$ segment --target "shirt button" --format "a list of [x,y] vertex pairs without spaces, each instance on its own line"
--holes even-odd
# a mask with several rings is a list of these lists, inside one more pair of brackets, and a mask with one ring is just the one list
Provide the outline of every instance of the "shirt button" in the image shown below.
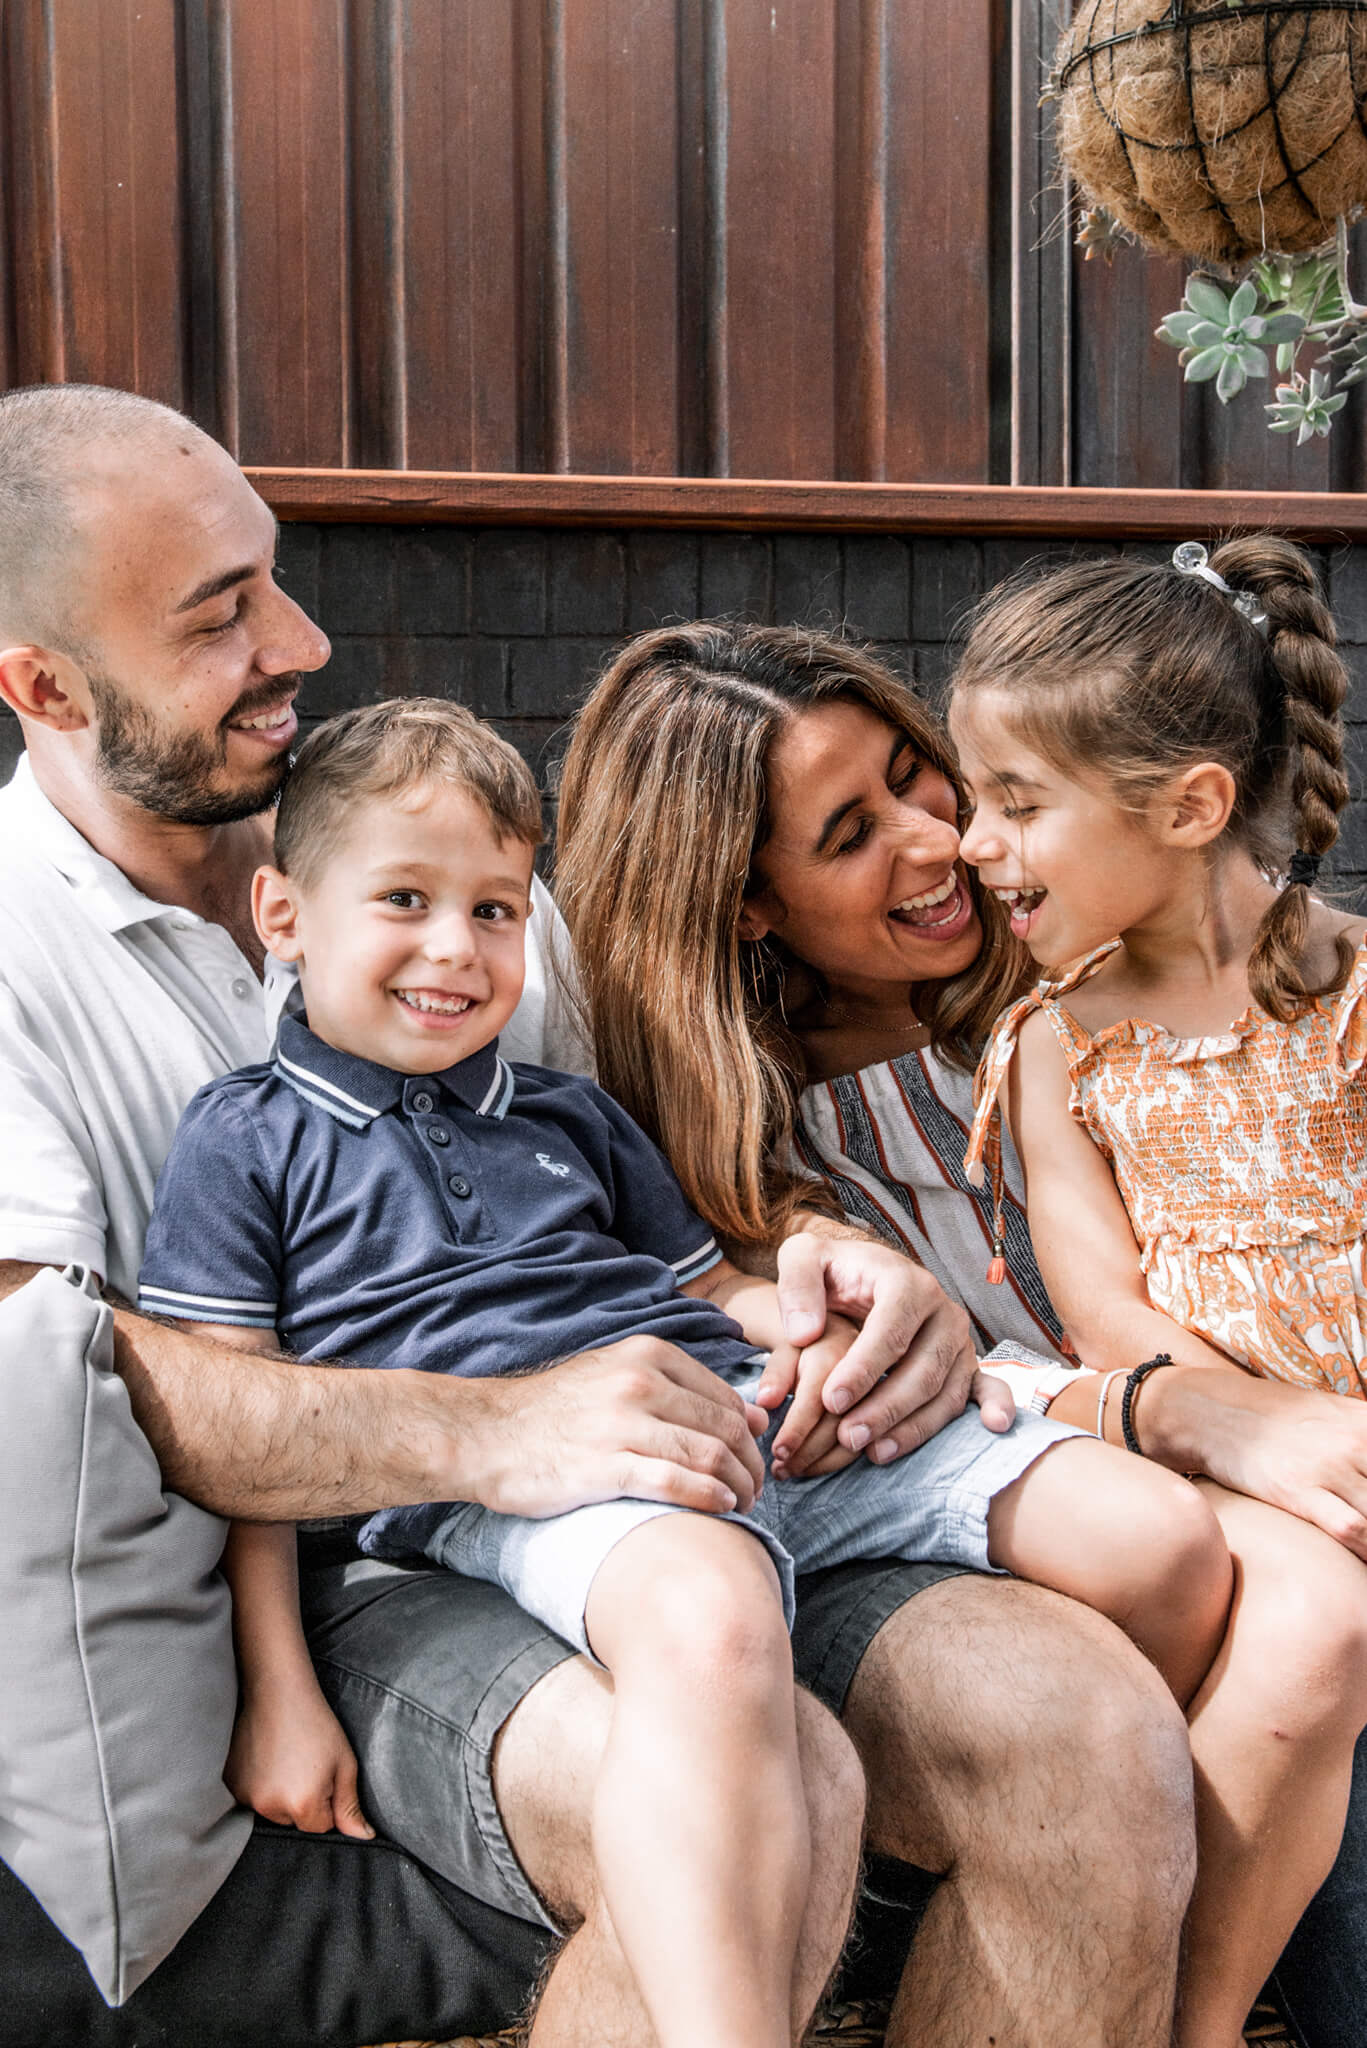
[[245,999],[249,997],[252,991],[249,983],[244,979],[240,977],[233,980],[231,985],[233,995],[239,999]]
[[439,1124],[435,1124],[427,1127],[427,1135],[433,1144],[440,1147],[446,1146],[450,1140],[450,1134],[447,1128]]
[[413,1096],[413,1107],[417,1113],[430,1113],[435,1107],[435,1101],[432,1095],[426,1092],[419,1092]]
[[455,1174],[448,1177],[448,1185],[452,1193],[459,1198],[468,1198],[472,1192],[471,1182],[462,1175]]

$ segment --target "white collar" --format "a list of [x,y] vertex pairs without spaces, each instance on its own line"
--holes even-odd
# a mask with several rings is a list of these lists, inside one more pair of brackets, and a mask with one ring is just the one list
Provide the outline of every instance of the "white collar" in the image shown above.
[[27,756],[23,755],[9,784],[0,793],[0,827],[13,838],[16,850],[35,855],[51,864],[70,884],[88,915],[111,934],[167,915],[203,921],[184,907],[157,903],[138,890],[114,863],[99,853],[41,790]]

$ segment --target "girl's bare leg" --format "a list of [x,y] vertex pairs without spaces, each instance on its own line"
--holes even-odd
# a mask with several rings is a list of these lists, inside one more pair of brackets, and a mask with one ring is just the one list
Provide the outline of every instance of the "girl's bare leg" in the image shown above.
[[798,1752],[790,1649],[774,1572],[760,1542],[738,1527],[697,1515],[671,1515],[649,1522],[618,1544],[597,1573],[585,1612],[590,1643],[614,1679],[613,1714],[594,1799],[593,1840],[605,1904],[662,2048],[789,2048],[803,2022],[794,1988],[796,1944],[808,1894],[811,1850]]
[[1225,1644],[1189,1712],[1197,1800],[1198,1879],[1187,1923],[1187,1948],[1175,2037],[1178,2048],[1239,2048],[1243,2021],[1306,1906],[1331,1869],[1342,1835],[1355,1741],[1367,1718],[1367,1567],[1312,1525],[1206,1481],[1199,1483],[1219,1518],[1236,1565],[1235,1600]]
[[988,1520],[989,1558],[1018,1576],[1082,1602],[1119,1625],[1158,1669],[1185,1708],[1207,1675],[1224,1638],[1233,1587],[1233,1570],[1218,1520],[1195,1486],[1180,1476],[1089,1436],[1058,1442],[992,1501]]

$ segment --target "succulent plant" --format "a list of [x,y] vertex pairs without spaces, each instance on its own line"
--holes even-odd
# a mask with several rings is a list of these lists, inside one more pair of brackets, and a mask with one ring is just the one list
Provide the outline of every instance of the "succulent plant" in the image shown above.
[[[1262,258],[1230,292],[1211,276],[1199,273],[1189,278],[1181,307],[1162,321],[1157,336],[1177,349],[1187,382],[1213,381],[1221,403],[1229,403],[1251,379],[1267,379],[1271,350],[1279,377],[1275,399],[1265,407],[1270,432],[1297,433],[1297,444],[1330,434],[1333,418],[1346,404],[1346,387],[1367,378],[1367,308],[1354,302],[1347,280],[1347,223],[1339,221],[1334,248],[1293,257],[1273,255]],[[1306,348],[1320,349],[1307,373],[1297,360]]]
[[1329,377],[1319,369],[1311,369],[1308,379],[1297,373],[1290,384],[1279,384],[1276,388],[1276,401],[1266,407],[1269,417],[1269,431],[1276,433],[1297,432],[1297,446],[1314,437],[1327,437],[1331,431],[1333,415],[1344,407],[1348,399],[1343,390],[1329,396]]

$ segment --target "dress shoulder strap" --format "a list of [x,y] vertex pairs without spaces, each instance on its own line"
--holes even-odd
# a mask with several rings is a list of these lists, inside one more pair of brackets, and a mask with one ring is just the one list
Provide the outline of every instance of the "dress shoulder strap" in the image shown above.
[[1346,1077],[1351,1078],[1361,1072],[1367,1060],[1367,934],[1358,948],[1348,980],[1338,998],[1334,1012],[1334,1065]]

